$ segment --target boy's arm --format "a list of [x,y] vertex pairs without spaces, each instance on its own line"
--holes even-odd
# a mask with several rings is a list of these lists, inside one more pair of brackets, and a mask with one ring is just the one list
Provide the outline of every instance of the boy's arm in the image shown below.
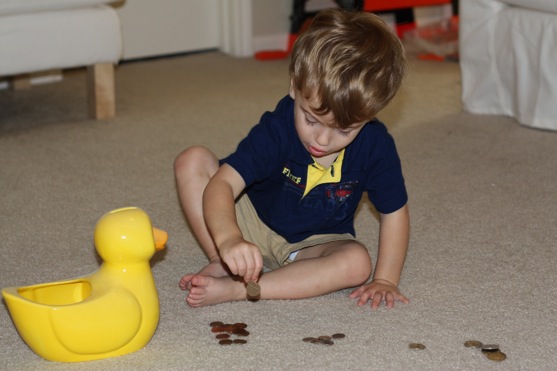
[[407,303],[408,299],[399,292],[398,287],[407,252],[409,239],[409,216],[407,204],[395,212],[388,214],[381,214],[381,222],[378,254],[377,261],[372,281],[353,291],[349,297],[359,297],[358,305],[364,305],[368,299],[371,300],[371,305],[374,309],[378,307],[382,301],[386,302],[387,307],[393,307],[396,300]]
[[222,258],[232,273],[244,277],[245,282],[256,281],[263,265],[261,254],[258,247],[244,240],[237,223],[235,207],[235,200],[245,188],[245,182],[238,172],[228,164],[223,164],[209,182],[203,194],[203,209],[205,221]]

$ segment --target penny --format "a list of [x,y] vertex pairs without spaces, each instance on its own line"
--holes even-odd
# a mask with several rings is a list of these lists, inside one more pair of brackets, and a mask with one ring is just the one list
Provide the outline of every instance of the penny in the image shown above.
[[410,343],[409,346],[410,349],[423,350],[426,348],[425,345],[424,345],[420,343]]
[[327,335],[322,335],[317,338],[320,340],[331,340],[332,337]]
[[499,350],[490,351],[486,351],[482,350],[482,353],[489,359],[493,361],[498,361],[498,362],[502,361],[506,359],[506,354],[502,352]]
[[260,286],[257,282],[251,281],[247,284],[246,289],[247,287],[247,293],[248,297],[258,297],[260,294]]
[[231,324],[224,324],[226,325],[222,326],[222,331],[220,332],[233,333],[234,329],[234,326]]
[[484,345],[479,341],[473,340],[469,340],[464,343],[465,347],[481,348]]
[[243,329],[234,329],[232,333],[239,336],[249,336],[250,333],[247,330]]
[[243,329],[247,328],[248,325],[247,324],[242,322],[243,323],[236,323],[234,324],[234,328],[239,328]]
[[235,344],[246,344],[247,342],[247,340],[243,339],[234,339],[233,342]]
[[227,339],[231,336],[228,334],[224,333],[220,333],[216,335],[216,339]]
[[223,326],[224,324],[224,323],[219,321],[215,321],[210,323],[210,327],[212,327]]
[[215,326],[211,328],[211,331],[214,333],[218,333],[225,332],[224,327],[225,326]]
[[340,339],[345,338],[346,335],[342,333],[335,333],[337,334],[333,334],[332,337],[334,339]]
[[219,343],[221,345],[229,345],[233,344],[233,340],[227,339],[222,339],[224,340],[220,340]]
[[302,341],[307,342],[313,342],[317,339],[313,337],[307,337],[302,339],[304,340]]

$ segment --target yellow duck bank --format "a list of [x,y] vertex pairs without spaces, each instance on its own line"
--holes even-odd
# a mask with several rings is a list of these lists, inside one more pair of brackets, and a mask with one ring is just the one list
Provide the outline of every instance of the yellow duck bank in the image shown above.
[[104,262],[96,273],[75,279],[23,287],[3,288],[2,293],[18,332],[31,349],[44,358],[51,361],[74,362],[93,360],[122,355],[142,348],[149,342],[157,327],[159,318],[159,301],[149,262],[156,250],[163,249],[168,237],[166,232],[153,228],[149,218],[143,210],[136,208],[122,208],[107,213],[99,220],[95,230],[95,243],[97,251]]

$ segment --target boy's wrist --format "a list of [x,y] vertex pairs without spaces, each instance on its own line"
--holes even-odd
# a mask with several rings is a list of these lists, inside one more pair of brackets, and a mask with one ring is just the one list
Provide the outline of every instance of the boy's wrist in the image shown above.
[[381,278],[374,278],[373,277],[372,282],[376,282],[386,284],[388,284],[395,287],[398,287],[398,285],[394,283],[389,280]]

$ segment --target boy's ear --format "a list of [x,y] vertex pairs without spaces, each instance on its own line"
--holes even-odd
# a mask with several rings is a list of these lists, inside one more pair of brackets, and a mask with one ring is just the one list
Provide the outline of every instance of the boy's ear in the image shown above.
[[292,99],[295,99],[295,91],[294,86],[292,78],[290,82],[289,94]]

